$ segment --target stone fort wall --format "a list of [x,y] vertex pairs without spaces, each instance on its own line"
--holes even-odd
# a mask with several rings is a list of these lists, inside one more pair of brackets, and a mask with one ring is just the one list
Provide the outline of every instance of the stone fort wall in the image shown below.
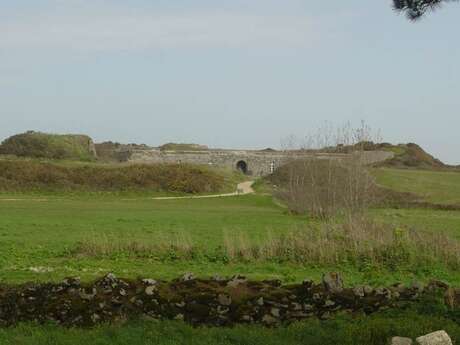
[[[150,149],[146,150],[133,150],[126,154],[123,160],[130,163],[188,163],[231,168],[236,169],[245,167],[247,175],[262,176],[272,173],[272,169],[280,166],[293,159],[333,159],[342,160],[348,158],[351,154],[308,153],[297,151],[264,151],[242,150],[217,150],[195,151],[163,151],[155,149]],[[371,164],[381,162],[394,157],[394,153],[383,151],[367,151],[353,154],[361,154],[365,164]]]

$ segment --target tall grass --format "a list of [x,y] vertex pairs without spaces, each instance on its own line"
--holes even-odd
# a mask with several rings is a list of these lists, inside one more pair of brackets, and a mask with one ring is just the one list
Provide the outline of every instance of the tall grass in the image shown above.
[[451,268],[458,268],[460,264],[460,243],[440,233],[420,232],[413,229],[395,228],[389,225],[375,222],[362,217],[353,217],[342,223],[330,221],[325,223],[294,230],[281,237],[274,237],[269,234],[262,242],[251,244],[247,242],[245,235],[236,234],[231,238],[227,238],[225,242],[226,253],[231,261],[240,260],[279,260],[291,262],[313,264],[338,264],[349,263],[357,265],[367,264],[384,266],[395,270],[399,264],[404,266],[429,265],[440,262]]
[[88,238],[81,242],[73,252],[75,254],[94,257],[120,255],[139,257],[155,257],[161,259],[169,259],[184,260],[200,258],[213,261],[238,262],[272,261],[298,263],[312,265],[334,265],[349,264],[357,266],[379,266],[393,270],[405,267],[425,267],[435,264],[441,264],[451,269],[460,269],[460,242],[440,233],[420,232],[411,229],[395,228],[389,225],[372,221],[362,217],[354,217],[341,222],[330,221],[322,224],[308,225],[294,229],[282,236],[275,236],[269,232],[262,240],[251,240],[246,233],[225,233],[221,247],[211,248],[195,243],[188,237],[184,235],[170,237],[162,235],[147,242],[130,239],[121,240],[99,235]]
[[121,240],[114,235],[108,234],[98,234],[94,233],[81,241],[80,241],[72,252],[78,255],[92,257],[120,256],[137,257],[151,257],[159,254],[171,257],[178,255],[185,257],[191,257],[195,248],[188,234],[182,233],[175,235],[166,235],[163,233],[156,234],[154,239],[148,242],[144,240],[131,239]]

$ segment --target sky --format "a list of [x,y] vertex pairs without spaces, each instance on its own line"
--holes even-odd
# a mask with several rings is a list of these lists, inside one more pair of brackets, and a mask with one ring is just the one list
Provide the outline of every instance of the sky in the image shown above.
[[301,138],[326,123],[338,126],[350,122],[357,127],[361,121],[380,133],[381,140],[396,143],[416,142],[447,163],[460,164],[460,47],[457,36],[460,13],[460,4],[450,4],[413,24],[391,9],[391,0],[361,1],[255,0],[0,0],[0,140],[17,133],[32,130],[56,133],[84,133],[99,142],[109,140],[125,143],[143,143],[154,146],[169,142],[193,142],[221,148],[279,148],[285,138],[291,136]]

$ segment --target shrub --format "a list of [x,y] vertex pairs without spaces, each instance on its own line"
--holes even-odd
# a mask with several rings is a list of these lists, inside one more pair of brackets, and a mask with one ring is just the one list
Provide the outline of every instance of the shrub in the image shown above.
[[356,154],[349,158],[340,161],[329,159],[325,160],[315,159],[293,161],[278,170],[271,178],[272,182],[280,187],[276,195],[288,206],[291,211],[300,214],[307,213],[314,217],[323,218],[329,218],[341,213],[352,214],[364,210],[374,202],[376,189],[373,179],[360,159],[360,155]]
[[179,165],[160,164],[156,165],[134,165],[117,167],[97,166],[90,165],[67,167],[54,164],[31,161],[0,161],[0,191],[28,191],[32,190],[61,191],[107,191],[111,192],[122,191],[138,191],[142,190],[153,191],[167,191],[189,193],[217,192],[223,187],[224,177],[203,167],[183,164]]

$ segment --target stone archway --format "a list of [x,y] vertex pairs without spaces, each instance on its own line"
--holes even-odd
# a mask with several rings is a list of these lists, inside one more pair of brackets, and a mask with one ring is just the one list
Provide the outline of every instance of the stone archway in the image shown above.
[[248,169],[248,163],[243,160],[241,160],[237,162],[236,166],[237,170],[238,170],[245,174],[248,174],[249,170]]

